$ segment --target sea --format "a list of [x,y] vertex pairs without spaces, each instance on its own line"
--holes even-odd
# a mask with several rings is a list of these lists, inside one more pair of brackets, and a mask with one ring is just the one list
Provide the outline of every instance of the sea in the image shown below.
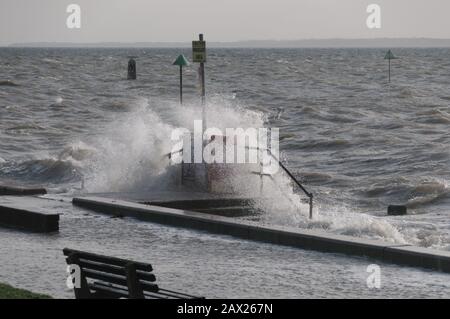
[[[301,201],[303,195],[281,171],[275,182],[262,191],[274,200],[262,204],[260,223],[321,230],[333,233],[450,251],[450,48],[397,48],[392,51],[399,58],[391,61],[391,82],[388,81],[388,61],[384,59],[386,49],[330,48],[285,49],[215,48],[208,50],[205,68],[206,84],[206,118],[208,127],[227,128],[279,128],[280,160],[314,196],[314,219],[308,219],[308,206]],[[111,192],[137,192],[167,189],[171,183],[171,166],[165,155],[172,149],[171,133],[176,127],[192,128],[194,120],[201,119],[202,107],[197,63],[193,63],[183,68],[184,104],[179,104],[179,68],[172,63],[182,53],[191,61],[191,51],[185,48],[0,48],[0,184],[37,185],[48,188],[50,195]],[[99,221],[88,213],[64,208],[65,218],[83,223],[83,228],[66,230],[84,235],[90,246],[96,237],[101,242],[113,237],[123,246],[122,255],[129,257],[132,245],[121,231],[134,229],[145,245],[153,243],[142,228],[148,227],[172,241],[179,237],[198,244],[197,251],[208,234],[202,234],[197,238],[190,232],[142,225],[133,221],[107,230],[110,218]],[[229,247],[225,244],[230,240],[241,252],[262,250],[263,255],[274,253],[271,245],[261,246],[211,235],[211,257],[215,247]],[[325,279],[321,291],[302,292],[302,297],[323,296],[335,288],[335,296],[361,296],[351,285],[342,293]],[[282,276],[296,271],[292,264],[284,265],[294,250],[284,249],[277,258],[284,260],[276,273]],[[407,216],[387,216],[388,205],[407,205]],[[133,56],[137,64],[137,81],[127,80],[127,62]],[[1,235],[4,240],[25,236],[6,229]],[[281,295],[296,296],[297,287],[285,287],[280,290]],[[182,253],[186,248],[173,243],[174,253]],[[207,290],[224,297],[213,283]],[[13,248],[2,245],[5,256],[13,254]],[[237,296],[248,296],[253,291],[243,288]],[[259,189],[259,184],[248,181],[247,189]],[[12,275],[17,265],[4,261]],[[60,295],[68,295],[67,291],[52,287]],[[450,286],[446,285],[442,296],[449,296]],[[36,286],[45,290],[45,281]],[[201,261],[191,259],[191,267]],[[224,257],[239,253],[227,251]],[[95,224],[104,231],[96,232]],[[403,287],[397,280],[394,287]],[[234,295],[230,289],[225,296]]]

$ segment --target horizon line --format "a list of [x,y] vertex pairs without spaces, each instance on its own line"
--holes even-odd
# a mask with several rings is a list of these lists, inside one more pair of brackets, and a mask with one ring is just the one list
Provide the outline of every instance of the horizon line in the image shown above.
[[[428,46],[436,45],[440,42],[445,47],[450,46],[450,38],[409,37],[382,37],[378,38],[342,38],[298,39],[278,40],[268,39],[248,40],[226,41],[207,41],[210,47],[224,48],[229,47],[244,47],[248,45],[256,47],[265,47],[264,45],[270,44],[276,47],[284,47],[288,48],[291,45],[300,47],[305,46],[310,47],[316,45],[320,47],[335,47],[341,45],[345,47],[352,47],[357,43],[361,44],[365,47],[370,47],[370,44],[376,47],[389,45],[396,47],[403,47],[401,46],[414,47]],[[192,41],[108,41],[76,42],[54,41],[37,41],[33,42],[20,42],[0,44],[0,47],[97,47],[133,47],[176,48],[190,47]],[[391,43],[395,41],[403,43]],[[386,42],[385,44],[380,42]]]

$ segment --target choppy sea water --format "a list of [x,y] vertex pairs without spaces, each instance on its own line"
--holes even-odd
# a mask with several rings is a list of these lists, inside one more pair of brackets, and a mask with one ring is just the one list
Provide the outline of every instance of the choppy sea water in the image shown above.
[[[264,223],[323,229],[336,233],[450,250],[450,167],[450,105],[450,65],[448,49],[396,49],[393,53],[401,58],[392,62],[392,82],[387,84],[387,66],[382,49],[211,49],[206,67],[208,125],[220,128],[253,127],[279,127],[281,156],[286,164],[315,196],[315,221],[307,220],[307,207],[294,205],[284,197],[296,198],[286,179],[280,176],[281,191],[270,185],[265,191],[278,199],[264,205]],[[53,193],[136,191],[156,189],[167,186],[171,169],[163,155],[171,150],[170,132],[176,127],[192,127],[194,119],[200,119],[199,89],[196,65],[184,69],[184,106],[178,104],[178,69],[171,64],[181,52],[190,57],[189,49],[37,49],[0,48],[0,181],[47,186]],[[402,217],[385,217],[388,204],[408,204],[410,215]],[[126,81],[127,56],[137,56],[138,81]],[[248,188],[259,188],[256,184],[249,183]]]

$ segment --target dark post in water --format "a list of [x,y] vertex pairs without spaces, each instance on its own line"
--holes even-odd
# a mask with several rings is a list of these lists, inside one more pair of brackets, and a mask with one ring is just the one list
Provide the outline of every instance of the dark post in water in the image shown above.
[[396,59],[398,58],[394,56],[391,50],[387,50],[389,51],[387,52],[384,59],[387,59],[388,61],[388,72],[389,84],[391,81],[391,61],[392,59]]
[[184,103],[183,102],[183,82],[182,78],[183,72],[183,66],[188,66],[189,64],[188,60],[186,59],[184,55],[180,55],[175,61],[173,64],[174,65],[178,65],[180,70],[180,104]]
[[206,100],[205,79],[205,72],[206,52],[206,44],[203,34],[199,34],[199,41],[192,41],[193,55],[193,63],[200,63],[199,73],[201,82],[202,111],[203,131],[204,132],[206,125],[206,115],[205,104]]
[[[205,78],[205,67],[204,63],[206,62],[206,43],[204,40],[203,34],[199,34],[199,41],[192,41],[193,55],[193,63],[200,63],[199,73],[201,82],[202,111],[202,138],[206,129],[206,101]],[[205,185],[209,185],[208,174],[205,174]],[[203,140],[203,148],[205,145],[205,140]],[[206,170],[206,163],[203,161],[205,165],[205,172]]]
[[133,59],[135,58],[130,58],[129,62],[128,63],[128,74],[127,79],[130,80],[136,80],[137,76],[136,61]]
[[199,40],[202,44],[203,42],[203,55],[202,62],[200,62],[201,83],[202,88],[201,89],[202,100],[202,104],[205,104],[206,95],[205,82],[205,72],[206,52],[206,44],[204,40],[203,34],[200,34],[199,36]]

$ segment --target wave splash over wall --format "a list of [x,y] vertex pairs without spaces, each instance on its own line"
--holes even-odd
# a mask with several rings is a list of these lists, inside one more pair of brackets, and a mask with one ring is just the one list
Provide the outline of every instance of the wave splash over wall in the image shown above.
[[[166,155],[172,150],[171,134],[173,129],[180,127],[186,128],[192,131],[194,120],[201,119],[201,107],[197,104],[186,104],[181,106],[177,103],[143,98],[133,103],[128,112],[117,112],[111,121],[97,130],[95,134],[75,140],[56,155],[41,154],[35,158],[19,161],[0,160],[0,173],[4,176],[14,176],[40,183],[49,183],[54,185],[54,191],[74,193],[81,192],[136,192],[155,191],[176,189],[176,176],[179,172],[172,167]],[[303,195],[293,190],[289,178],[280,172],[270,180],[266,180],[262,189],[259,176],[252,176],[248,170],[227,180],[231,189],[238,190],[242,197],[260,198],[254,202],[255,208],[263,214],[259,217],[262,223],[304,228],[325,230],[333,233],[366,238],[377,239],[401,244],[412,243],[424,246],[445,246],[449,244],[448,238],[435,239],[435,233],[426,235],[422,227],[418,226],[416,231],[402,227],[401,223],[392,222],[386,218],[359,213],[341,203],[335,203],[333,207],[322,205],[320,197],[315,200],[314,220],[308,220],[308,205],[302,201]],[[221,96],[214,96],[208,101],[207,120],[208,127],[216,127],[223,131],[227,128],[257,128],[265,126],[272,115],[250,110],[234,100]],[[428,184],[413,191],[420,195],[430,189],[441,193],[448,190],[447,186]],[[424,198],[419,196],[409,203],[413,205]],[[314,187],[310,186],[310,191],[314,192]]]

